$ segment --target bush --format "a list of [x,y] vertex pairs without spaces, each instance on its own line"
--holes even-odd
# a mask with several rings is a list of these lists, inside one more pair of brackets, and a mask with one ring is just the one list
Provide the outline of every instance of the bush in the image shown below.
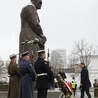
[[4,81],[0,80],[0,84],[3,84],[3,82]]

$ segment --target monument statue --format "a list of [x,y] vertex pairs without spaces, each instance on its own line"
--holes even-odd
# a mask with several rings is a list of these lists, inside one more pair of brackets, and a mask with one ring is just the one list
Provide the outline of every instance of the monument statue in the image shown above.
[[[39,9],[41,9],[42,1],[43,0],[31,0],[31,4],[28,5],[23,8],[22,9],[20,16],[21,16],[21,30],[19,40],[19,52],[20,54],[25,51],[29,51],[31,60],[33,62],[35,62],[38,56],[37,55],[37,51],[41,49],[44,49],[45,41],[46,43],[46,38],[43,34],[43,31],[41,27],[40,22],[37,11]],[[21,61],[21,56],[20,59]],[[32,57],[33,55],[33,59]]]

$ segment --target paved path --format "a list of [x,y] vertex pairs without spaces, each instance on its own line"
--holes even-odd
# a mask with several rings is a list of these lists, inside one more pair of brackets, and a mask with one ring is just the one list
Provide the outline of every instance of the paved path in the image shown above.
[[[80,98],[80,90],[78,89],[77,88],[76,95],[77,96],[73,97],[73,95],[70,97],[73,98]],[[92,97],[93,98],[94,98],[94,90],[92,89],[90,89],[90,93]],[[50,92],[53,92],[56,91],[54,92],[58,91],[59,93],[59,88],[54,89],[56,90],[50,90]],[[85,92],[85,97],[83,98],[88,98]],[[96,98],[98,98],[97,96]]]
[[[71,98],[81,98],[80,97],[80,92],[78,92],[80,91],[76,92],[76,96],[74,97],[73,96],[72,94]],[[94,98],[94,92],[90,92],[90,93],[92,97],[93,98]],[[88,98],[85,92],[85,97],[83,98]],[[97,96],[96,98],[98,98]]]
[[[60,88],[56,89],[50,90],[48,92],[48,97],[46,98],[59,98],[59,97],[61,93],[59,89]],[[7,93],[9,92],[5,91],[1,91],[0,94],[0,98],[7,98]],[[73,95],[70,97],[73,98],[80,98],[80,90],[77,90],[76,95],[77,96],[73,97]],[[94,98],[94,92],[95,91],[91,90],[90,91],[92,98]],[[37,91],[34,91],[34,98],[38,98],[37,97],[36,94],[37,96]],[[86,95],[86,93],[84,98],[88,98]],[[96,98],[98,98],[97,96]]]

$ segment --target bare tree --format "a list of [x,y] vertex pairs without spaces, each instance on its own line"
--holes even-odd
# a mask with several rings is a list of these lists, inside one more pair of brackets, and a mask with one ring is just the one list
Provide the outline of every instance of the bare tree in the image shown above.
[[3,63],[5,64],[5,69],[7,69],[8,71],[8,66],[10,62],[11,61],[7,60]]
[[69,55],[67,59],[67,63],[69,67],[70,68],[74,68],[74,65],[77,64],[77,63],[79,60],[78,56],[72,54],[70,55]]
[[[64,67],[63,56],[62,58],[62,53],[60,53],[64,50],[58,49],[54,50],[52,50],[51,53],[51,59],[50,63],[51,61],[51,66],[52,66],[56,69],[61,68],[59,67]],[[66,59],[66,56],[65,57]]]
[[1,59],[0,57],[0,73],[2,71],[4,63]]
[[7,72],[9,63],[9,60],[3,61],[0,57],[0,73],[3,71]]
[[73,54],[77,56],[78,56],[80,62],[84,62],[86,65],[88,67],[91,61],[91,58],[92,54],[96,53],[95,52],[92,45],[90,45],[83,40],[80,41],[76,42],[75,43],[75,47],[72,53]]

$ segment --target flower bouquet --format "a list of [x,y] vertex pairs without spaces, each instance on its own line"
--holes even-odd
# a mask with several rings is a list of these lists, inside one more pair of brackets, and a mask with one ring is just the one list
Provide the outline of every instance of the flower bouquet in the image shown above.
[[56,76],[58,83],[58,84],[61,89],[61,93],[62,91],[65,96],[65,98],[70,98],[72,94],[72,88],[71,83],[64,80],[62,78],[60,74],[57,74]]

